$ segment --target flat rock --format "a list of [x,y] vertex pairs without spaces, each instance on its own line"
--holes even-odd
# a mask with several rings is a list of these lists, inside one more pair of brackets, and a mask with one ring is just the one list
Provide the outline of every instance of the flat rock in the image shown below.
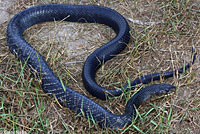
[[8,12],[8,8],[12,6],[15,2],[12,0],[0,0],[0,24],[1,24],[9,20],[10,18],[10,14]]

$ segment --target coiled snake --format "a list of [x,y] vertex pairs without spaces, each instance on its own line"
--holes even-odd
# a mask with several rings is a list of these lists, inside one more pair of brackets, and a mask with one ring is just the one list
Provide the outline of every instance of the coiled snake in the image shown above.
[[[112,114],[104,108],[90,99],[75,91],[63,85],[60,81],[54,74],[40,54],[30,46],[22,36],[25,30],[31,26],[43,22],[64,20],[66,21],[77,22],[98,23],[107,25],[113,29],[116,33],[116,37],[93,52],[86,60],[83,69],[82,76],[85,87],[92,95],[104,100],[106,99],[106,95],[113,96],[118,96],[122,94],[124,90],[129,90],[137,84],[141,83],[145,84],[155,80],[159,80],[161,76],[165,78],[172,77],[174,73],[178,72],[181,73],[190,67],[189,63],[183,68],[177,70],[164,73],[154,73],[138,78],[131,82],[131,86],[125,85],[121,90],[117,89],[114,90],[106,89],[98,85],[95,80],[95,74],[97,70],[101,65],[102,62],[106,62],[124,49],[129,41],[130,36],[129,31],[129,26],[124,17],[114,10],[104,7],[92,5],[75,5],[53,4],[41,5],[29,8],[19,13],[12,18],[8,25],[7,32],[7,40],[10,51],[23,62],[26,62],[32,71],[37,73],[42,82],[41,84],[43,91],[51,95],[55,95],[60,104],[81,115],[83,115],[87,118],[91,118],[102,127],[106,127],[114,129],[122,128],[127,125],[131,124],[132,120],[136,115],[135,107],[136,108],[153,95],[158,95],[162,93],[166,93],[175,87],[168,84],[154,84],[143,89],[136,93],[128,102],[125,109],[125,113],[121,115]],[[196,54],[194,56],[192,63],[194,62]]]

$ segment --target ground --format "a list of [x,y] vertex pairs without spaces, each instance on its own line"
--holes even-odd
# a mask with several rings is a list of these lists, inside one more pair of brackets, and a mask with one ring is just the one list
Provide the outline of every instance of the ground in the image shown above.
[[[1,0],[0,3],[0,98],[0,132],[10,133],[14,132],[19,133],[121,133],[184,134],[200,134],[200,59],[199,61],[200,41],[200,0],[153,0],[147,1],[117,0],[113,1],[99,0],[30,0],[17,0],[14,2],[10,0]],[[105,101],[99,100],[89,94],[85,89],[82,82],[81,73],[84,62],[88,55],[96,49],[112,39],[115,35],[114,31],[107,26],[96,24],[84,24],[64,22],[55,22],[36,25],[27,30],[24,34],[25,39],[36,49],[43,55],[54,72],[58,76],[71,88],[90,98],[113,113],[121,115],[124,111],[126,103],[133,93],[143,87],[156,83],[168,83],[176,86],[176,91],[166,96],[154,97],[141,106],[138,110],[139,116],[128,128],[121,130],[117,130],[101,129],[98,125],[78,116],[74,113],[67,109],[60,107],[55,99],[50,97],[41,90],[39,82],[31,73],[28,67],[25,66],[10,53],[6,40],[6,27],[11,17],[20,11],[35,5],[44,4],[49,3],[82,4],[94,4],[108,7],[116,10],[126,18],[131,28],[131,40],[126,49],[116,57],[104,64],[97,73],[96,79],[97,83],[103,87],[112,89],[121,87],[128,82],[146,74],[158,72],[165,72],[179,68],[191,62],[192,56],[192,46],[197,54],[197,59],[190,69],[181,74],[176,74],[173,78],[165,79],[151,83],[147,85],[140,85],[135,89],[117,98],[110,98]],[[155,24],[147,25],[143,22],[162,22],[162,24]]]

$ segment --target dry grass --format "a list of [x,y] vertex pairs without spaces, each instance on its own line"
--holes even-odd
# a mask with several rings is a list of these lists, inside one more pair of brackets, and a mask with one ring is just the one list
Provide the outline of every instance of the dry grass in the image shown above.
[[[87,119],[79,117],[68,109],[60,108],[55,99],[53,99],[44,94],[39,85],[37,80],[30,72],[30,70],[14,57],[9,51],[6,41],[6,27],[7,23],[0,25],[0,82],[0,130],[15,131],[23,131],[29,133],[155,133],[159,133],[163,134],[168,133],[184,134],[189,133],[196,134],[200,133],[200,67],[199,56],[190,70],[182,74],[179,74],[170,79],[158,81],[152,83],[169,83],[174,85],[178,88],[175,93],[168,96],[155,97],[143,105],[138,110],[140,115],[136,121],[128,128],[120,131],[114,131],[99,128],[98,125],[88,121]],[[181,67],[191,61],[191,48],[194,47],[199,54],[200,47],[199,43],[200,39],[200,18],[199,14],[200,10],[200,2],[196,1],[183,0],[151,1],[146,2],[145,0],[138,1],[126,0],[127,1],[119,0],[111,1],[101,0],[97,2],[93,1],[85,0],[80,1],[76,0],[66,1],[68,0],[53,0],[49,3],[86,4],[95,4],[109,7],[115,9],[127,18],[137,19],[145,22],[154,21],[165,21],[164,25],[140,25],[129,22],[131,29],[132,40],[121,54],[106,63],[100,69],[97,74],[96,80],[102,86],[108,88],[120,87],[129,81],[134,79],[139,76],[154,72],[164,72]],[[34,26],[25,32],[25,39],[44,56],[55,73],[65,81],[69,87],[87,96],[108,109],[117,114],[123,113],[127,101],[135,91],[148,85],[139,85],[137,89],[117,98],[112,98],[106,101],[98,100],[90,95],[84,88],[81,78],[82,67],[87,56],[97,48],[112,39],[115,35],[110,28],[97,24],[88,24],[64,23],[57,22],[53,23],[47,23]],[[19,11],[31,6],[49,2],[35,0],[20,0],[16,4],[10,11],[11,14],[15,14]],[[60,29],[67,29],[61,32]]]

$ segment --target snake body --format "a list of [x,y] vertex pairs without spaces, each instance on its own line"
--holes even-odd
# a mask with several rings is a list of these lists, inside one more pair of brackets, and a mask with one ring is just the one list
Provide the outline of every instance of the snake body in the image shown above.
[[39,52],[38,52],[22,37],[25,30],[33,25],[44,22],[64,20],[72,22],[93,23],[97,23],[104,24],[112,28],[116,33],[115,38],[94,51],[91,55],[89,55],[84,65],[82,75],[85,88],[94,96],[105,101],[107,95],[112,96],[118,96],[122,94],[124,90],[129,90],[137,84],[141,83],[145,84],[155,80],[159,80],[161,76],[165,78],[172,77],[174,73],[178,72],[181,73],[190,67],[189,63],[183,68],[177,70],[164,73],[154,73],[138,78],[131,82],[131,85],[125,85],[121,90],[117,89],[114,90],[106,89],[98,85],[95,80],[95,73],[102,64],[112,58],[124,49],[129,41],[130,36],[129,31],[129,25],[124,17],[114,10],[104,7],[92,5],[76,5],[54,4],[49,4],[47,5],[42,5],[36,6],[23,10],[12,18],[7,27],[7,40],[10,51],[23,62],[27,64],[30,68],[41,80],[42,89],[51,96],[55,96],[60,104],[81,115],[87,118],[92,119],[102,127],[106,127],[114,129],[122,128],[127,125],[131,124],[132,120],[136,115],[135,109],[153,95],[157,95],[168,92],[175,87],[169,84],[154,84],[142,89],[133,96],[127,103],[124,114],[118,115],[112,113],[90,99],[62,84],[60,80],[55,75]]

